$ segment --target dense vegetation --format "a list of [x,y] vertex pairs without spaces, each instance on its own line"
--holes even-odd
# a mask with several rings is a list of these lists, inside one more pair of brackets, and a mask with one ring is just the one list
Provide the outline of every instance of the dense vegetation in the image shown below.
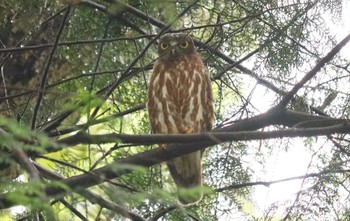
[[[274,1],[186,0],[182,1],[138,0],[123,1],[117,0],[66,0],[46,1],[7,0],[0,2],[0,63],[1,70],[0,95],[0,219],[37,220],[283,220],[343,220],[350,215],[349,194],[350,151],[349,126],[349,58],[343,49],[350,37],[340,38],[334,24],[341,26],[343,4],[342,0],[322,1]],[[167,136],[150,135],[150,127],[145,106],[147,87],[153,64],[157,57],[156,50],[158,37],[167,32],[185,32],[192,36],[198,49],[211,74],[215,100],[216,126],[210,134]],[[183,208],[177,203],[176,188],[163,162],[174,157],[203,148],[208,149],[203,163],[205,196],[199,204]],[[293,151],[300,148],[308,155],[303,173],[280,180],[271,179],[269,165],[274,158]],[[287,200],[260,205],[258,197],[261,185],[273,189],[275,184],[296,181],[298,191]],[[159,149],[157,143],[169,143],[167,150]],[[304,162],[300,161],[292,162],[291,170]]]

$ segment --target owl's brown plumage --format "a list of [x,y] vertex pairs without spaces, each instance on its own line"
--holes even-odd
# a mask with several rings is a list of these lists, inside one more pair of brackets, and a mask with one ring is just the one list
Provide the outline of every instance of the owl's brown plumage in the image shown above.
[[[151,125],[153,133],[166,134],[181,134],[196,133],[211,130],[214,122],[213,99],[210,79],[206,68],[200,56],[197,52],[192,39],[186,34],[166,34],[160,38],[158,49],[159,58],[155,64],[149,85],[147,105]],[[202,174],[201,159],[203,155],[203,151],[198,151],[174,159],[167,162],[169,170],[176,184],[180,188],[190,188],[202,185]],[[194,203],[198,201],[202,198],[202,192],[188,197],[180,196],[179,200],[182,204],[186,205]]]

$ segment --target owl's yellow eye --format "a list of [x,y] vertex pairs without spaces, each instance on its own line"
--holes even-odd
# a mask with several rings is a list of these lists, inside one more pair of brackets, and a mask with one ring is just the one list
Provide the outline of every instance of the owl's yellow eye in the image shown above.
[[165,49],[168,48],[168,44],[166,43],[161,43],[160,45],[161,49]]
[[180,46],[182,48],[187,48],[189,45],[187,41],[185,41],[181,43]]

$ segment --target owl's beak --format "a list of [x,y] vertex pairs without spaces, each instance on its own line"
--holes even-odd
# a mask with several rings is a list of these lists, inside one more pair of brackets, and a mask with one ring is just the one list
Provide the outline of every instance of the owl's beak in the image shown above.
[[170,41],[170,46],[173,47],[177,45],[177,42],[175,41]]
[[170,41],[171,53],[172,55],[176,55],[177,51],[176,48],[177,42],[175,41]]

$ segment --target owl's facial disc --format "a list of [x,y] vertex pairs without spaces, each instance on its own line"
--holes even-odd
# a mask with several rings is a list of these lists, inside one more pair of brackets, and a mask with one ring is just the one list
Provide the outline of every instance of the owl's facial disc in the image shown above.
[[166,34],[160,39],[160,43],[158,47],[158,55],[159,53],[161,59],[164,60],[171,62],[176,60],[175,58],[186,56],[190,54],[195,52],[195,48],[193,42],[191,38],[185,34]]

